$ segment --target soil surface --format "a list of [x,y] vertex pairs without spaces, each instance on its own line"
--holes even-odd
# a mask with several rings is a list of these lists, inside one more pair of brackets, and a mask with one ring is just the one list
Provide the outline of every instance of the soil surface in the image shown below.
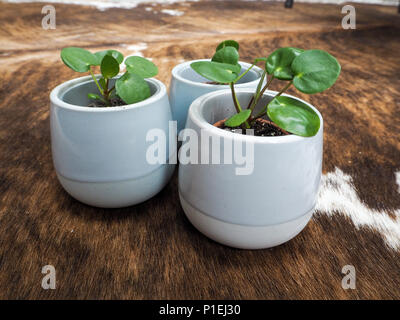
[[110,99],[111,105],[112,106],[107,106],[103,101],[97,100],[92,100],[92,101],[89,105],[88,103],[88,107],[112,107],[128,105],[119,97],[114,97]]
[[[284,130],[280,128],[269,120],[262,119],[258,119],[252,124],[250,129],[254,129],[254,134],[250,135],[259,136],[282,136],[290,134]],[[235,127],[233,128],[225,126],[224,123],[225,119],[214,124],[216,127],[232,132],[240,134],[251,134],[245,131],[247,130],[240,127]]]
[[207,81],[209,82],[205,82],[205,84],[220,85],[229,85],[229,83],[220,83],[213,81]]

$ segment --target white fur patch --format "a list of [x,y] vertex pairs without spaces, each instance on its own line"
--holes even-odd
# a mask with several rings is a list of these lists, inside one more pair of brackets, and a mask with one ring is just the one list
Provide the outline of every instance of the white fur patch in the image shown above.
[[143,55],[142,51],[147,49],[148,48],[147,44],[143,42],[140,42],[133,45],[129,45],[125,44],[121,45],[131,52],[129,56],[138,56],[143,57]]
[[117,0],[119,1],[111,0],[3,0],[4,2],[19,3],[44,2],[48,4],[58,4],[56,3],[65,4],[80,5],[96,7],[98,10],[103,11],[111,8],[130,9],[137,7],[140,3],[150,3],[166,5],[177,3],[182,3],[188,1],[195,2],[199,0]]
[[395,175],[396,177],[396,182],[398,185],[398,191],[400,194],[400,170],[398,173],[397,171]]
[[[130,9],[136,7],[142,3],[153,3],[164,4],[183,3],[187,1],[195,2],[199,0],[117,0],[119,1],[113,0],[3,0],[4,2],[19,3],[40,2],[44,2],[48,4],[52,3],[56,3],[78,5],[92,6],[102,11],[112,8]],[[393,6],[397,6],[399,0],[352,0],[351,2],[374,4],[388,5]],[[335,4],[340,5],[349,2],[348,0],[297,0],[294,2],[317,3],[324,3]],[[265,2],[272,1],[277,1],[275,0],[260,0]],[[249,1],[260,1],[258,0],[246,0]],[[277,0],[282,2],[286,0]]]
[[174,16],[180,16],[184,14],[184,12],[183,11],[168,9],[162,9],[161,11],[162,13]]
[[[395,249],[400,249],[400,209],[394,210],[395,219],[389,216],[388,212],[375,210],[368,208],[360,199],[357,194],[353,185],[351,176],[344,174],[340,169],[336,168],[334,172],[328,173],[322,177],[320,190],[316,208],[321,214],[326,214],[330,216],[337,214],[343,214],[351,219],[354,224],[357,228],[366,227],[378,232],[381,234],[388,246]],[[400,172],[396,172],[396,181],[399,186],[400,193]]]

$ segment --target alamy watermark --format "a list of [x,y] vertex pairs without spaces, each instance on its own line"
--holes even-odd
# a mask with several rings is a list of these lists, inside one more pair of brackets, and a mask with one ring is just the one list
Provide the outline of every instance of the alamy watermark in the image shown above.
[[354,266],[352,265],[344,265],[342,269],[342,274],[346,274],[345,275],[342,279],[341,286],[342,284],[342,288],[346,290],[351,289],[356,289],[356,270]]
[[[164,130],[158,129],[152,129],[147,132],[146,139],[147,142],[152,142],[147,149],[146,154],[146,161],[150,164],[163,164],[167,163],[176,164],[178,159],[181,165],[196,164],[209,164],[216,165],[223,164],[236,166],[235,171],[235,175],[252,175],[254,168],[254,142],[250,139],[235,139],[230,135],[218,135],[212,134],[207,130],[200,130],[200,132],[187,128],[183,130],[177,136],[177,128],[176,121],[170,121],[168,135]],[[177,140],[182,142],[178,157],[176,153],[177,147]],[[254,130],[248,128],[244,137],[250,135],[254,135]]]
[[356,10],[354,6],[350,5],[345,5],[344,7],[343,5],[341,12],[342,14],[346,14],[342,19],[341,25],[342,23],[342,28],[346,30],[349,29],[356,29]]
[[42,278],[41,287],[46,290],[51,289],[56,289],[56,271],[54,266],[52,265],[46,265],[44,266],[43,267],[41,273],[46,275]]
[[52,29],[56,29],[56,10],[54,6],[50,5],[46,5],[42,7],[41,13],[46,15],[42,18],[41,24],[43,29],[47,30]]

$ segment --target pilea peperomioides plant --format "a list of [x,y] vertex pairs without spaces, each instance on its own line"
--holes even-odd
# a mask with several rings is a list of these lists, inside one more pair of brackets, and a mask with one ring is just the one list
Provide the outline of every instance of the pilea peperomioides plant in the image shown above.
[[[307,94],[312,94],[324,91],[332,86],[338,78],[341,68],[337,60],[330,54],[322,50],[305,50],[291,47],[279,48],[267,57],[258,58],[254,60],[251,66],[240,75],[241,67],[238,63],[239,59],[239,44],[231,39],[219,44],[211,61],[201,61],[192,63],[191,67],[200,75],[219,84],[229,84],[231,89],[233,102],[237,113],[224,122],[225,127],[237,128],[235,127],[251,128],[257,120],[266,115],[278,126],[290,133],[306,137],[313,136],[319,131],[320,121],[315,111],[306,104],[298,100],[281,95],[292,85],[300,91]],[[236,96],[234,85],[259,62],[265,63],[265,68],[255,92],[245,109],[241,106]],[[263,95],[274,79],[286,82],[282,89],[263,107],[256,113],[255,108]]]
[[[154,77],[158,72],[158,68],[150,61],[144,58],[137,56],[128,57],[125,61],[126,71],[122,76],[115,80],[115,85],[111,86],[111,80],[119,74],[121,65],[124,59],[123,54],[115,50],[108,50],[92,53],[82,48],[74,47],[68,47],[61,50],[61,58],[65,65],[73,70],[81,73],[85,72],[89,72],[99,91],[100,95],[95,93],[88,93],[88,97],[96,101],[100,105],[108,107],[113,105],[112,98],[119,97],[124,103],[119,102],[119,105],[136,103],[149,98],[151,94],[149,85],[144,79]],[[97,78],[91,68],[100,65],[101,77]]]

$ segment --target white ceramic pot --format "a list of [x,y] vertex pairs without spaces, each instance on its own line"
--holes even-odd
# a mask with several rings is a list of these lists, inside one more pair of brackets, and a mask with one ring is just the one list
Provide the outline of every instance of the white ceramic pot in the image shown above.
[[[321,175],[323,147],[323,120],[320,113],[311,105],[295,97],[315,110],[320,118],[321,124],[319,131],[315,136],[306,138],[294,135],[271,137],[250,136],[226,131],[213,126],[214,123],[230,116],[235,112],[230,91],[224,90],[207,94],[195,100],[189,110],[186,128],[194,130],[199,137],[198,146],[202,145],[201,131],[215,140],[210,139],[209,148],[205,145],[198,148],[198,161],[203,164],[182,164],[182,152],[189,154],[184,142],[180,151],[179,182],[179,193],[182,206],[187,217],[196,228],[211,239],[229,246],[247,249],[258,249],[276,246],[293,238],[305,227],[312,215],[316,202]],[[246,165],[237,165],[238,161],[232,160],[232,164],[205,164],[201,160],[202,154],[209,153],[210,159],[219,151],[222,163],[226,162],[224,153],[229,144],[234,148],[234,142],[242,146],[247,153],[245,143],[253,146],[255,152],[248,151],[249,158],[247,166],[254,169],[250,174],[238,175],[237,169]],[[251,89],[237,89],[238,101],[244,106],[254,93]],[[276,92],[269,91],[265,93],[256,110],[265,105]]]
[[53,89],[50,95],[51,107],[51,114],[50,118],[53,161],[58,178],[61,184],[68,193],[79,201],[93,206],[111,208],[130,206],[145,201],[159,192],[169,180],[174,170],[174,164],[149,164],[146,158],[146,151],[151,142],[146,141],[146,134],[150,129],[159,128],[168,134],[169,122],[172,118],[168,98],[164,84],[155,79],[147,79],[151,89],[152,96],[144,101],[134,104],[119,107],[99,108],[86,107],[90,101],[87,97],[87,93],[92,92],[96,93],[97,89],[90,76],[86,76],[66,82]]
[[[200,61],[208,61],[208,59],[199,59],[185,62],[174,67],[172,71],[169,96],[170,98],[171,108],[174,120],[177,121],[178,129],[179,133],[185,126],[188,110],[192,102],[197,98],[207,93],[223,89],[230,88],[226,85],[222,85],[206,84],[209,80],[196,73],[190,66],[193,62]],[[235,86],[235,88],[256,88],[263,71],[260,67],[254,66],[246,75],[241,78]],[[242,73],[252,65],[244,62],[239,62],[242,67]]]

